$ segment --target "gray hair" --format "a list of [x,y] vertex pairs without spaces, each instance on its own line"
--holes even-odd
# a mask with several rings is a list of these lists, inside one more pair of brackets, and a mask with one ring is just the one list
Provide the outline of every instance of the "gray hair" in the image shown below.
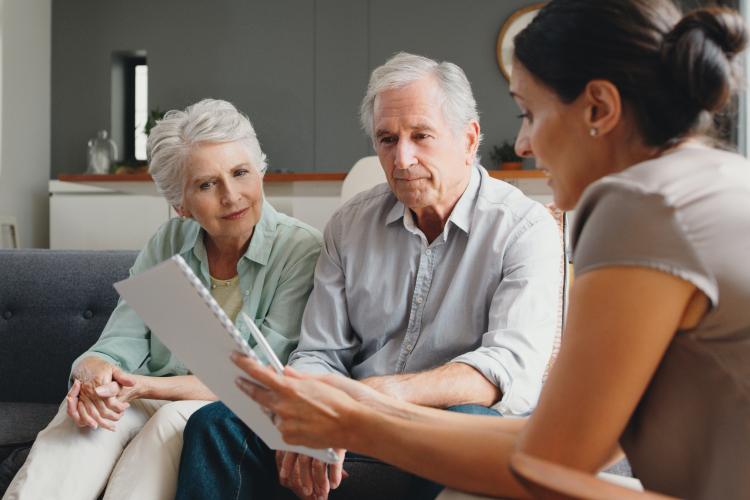
[[[384,64],[372,71],[366,95],[360,107],[360,116],[363,127],[374,142],[374,101],[380,93],[391,90],[402,89],[426,77],[431,77],[437,85],[439,102],[445,120],[457,139],[471,119],[480,122],[477,105],[472,93],[471,86],[463,70],[455,64],[448,62],[439,63],[432,59],[400,51]],[[479,142],[481,143],[482,137],[480,133]]]
[[186,176],[186,163],[195,147],[205,143],[217,143],[240,142],[247,150],[253,166],[262,178],[267,168],[266,157],[262,151],[253,127],[248,118],[227,101],[210,99],[205,99],[188,107],[184,111],[176,110],[168,111],[162,120],[157,121],[148,138],[147,147],[147,154],[149,169],[159,191],[170,205],[182,208]]

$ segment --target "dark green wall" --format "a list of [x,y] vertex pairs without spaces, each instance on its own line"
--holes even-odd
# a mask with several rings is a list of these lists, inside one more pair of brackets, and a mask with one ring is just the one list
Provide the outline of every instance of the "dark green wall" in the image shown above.
[[52,22],[52,179],[61,173],[76,173],[85,171],[87,140],[102,129],[111,130],[111,54],[115,51],[147,50],[149,70],[149,106],[164,109],[182,108],[205,97],[228,99],[251,118],[272,169],[284,168],[296,172],[346,172],[358,158],[374,153],[358,122],[358,107],[371,71],[397,51],[408,51],[456,63],[466,71],[479,105],[485,142],[481,149],[486,166],[490,146],[515,137],[519,123],[516,107],[508,95],[508,84],[496,62],[496,40],[503,23],[516,10],[535,1],[519,0],[54,0]]

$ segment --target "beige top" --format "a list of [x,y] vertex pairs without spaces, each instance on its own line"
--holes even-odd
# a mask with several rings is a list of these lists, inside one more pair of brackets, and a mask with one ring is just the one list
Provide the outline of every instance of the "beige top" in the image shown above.
[[620,440],[636,475],[646,488],[687,499],[750,499],[750,162],[736,154],[706,148],[688,147],[603,178],[587,188],[579,202],[573,234],[574,260],[577,275],[599,267],[626,265],[656,268],[692,282],[710,298],[711,309],[693,330],[678,331]]
[[210,275],[210,291],[212,296],[217,302],[232,322],[236,324],[236,318],[243,306],[243,301],[240,286],[240,277],[238,275],[228,280],[218,280]]

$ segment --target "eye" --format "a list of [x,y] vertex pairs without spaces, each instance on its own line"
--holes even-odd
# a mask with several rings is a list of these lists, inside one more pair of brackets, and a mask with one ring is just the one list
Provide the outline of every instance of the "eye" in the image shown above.
[[524,112],[517,116],[517,118],[524,119],[528,120],[528,121],[530,124],[532,120],[532,116],[531,113],[527,111],[528,112]]
[[427,134],[423,133],[417,133],[419,134],[415,134],[414,137],[416,139],[425,139],[429,137]]
[[392,143],[396,141],[396,138],[391,136],[384,136],[379,139],[380,144],[387,144]]
[[240,177],[245,175],[248,174],[248,170],[244,169],[239,169],[234,173],[235,177]]
[[200,189],[202,189],[202,190],[210,188],[211,184],[212,186],[212,181],[207,181],[200,185]]

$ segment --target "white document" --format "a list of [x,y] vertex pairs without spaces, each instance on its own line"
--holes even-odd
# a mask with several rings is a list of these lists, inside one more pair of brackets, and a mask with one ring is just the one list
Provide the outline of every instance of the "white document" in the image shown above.
[[272,449],[296,452],[310,456],[331,464],[337,462],[338,457],[332,449],[312,449],[307,447],[290,445],[284,442],[279,431],[259,406],[235,385],[234,381],[237,376],[249,377],[229,360],[230,352],[238,350],[258,361],[258,358],[217,303],[180,256],[176,256],[146,271],[114,285],[122,297],[144,322],[155,336],[168,348],[230,409]]

